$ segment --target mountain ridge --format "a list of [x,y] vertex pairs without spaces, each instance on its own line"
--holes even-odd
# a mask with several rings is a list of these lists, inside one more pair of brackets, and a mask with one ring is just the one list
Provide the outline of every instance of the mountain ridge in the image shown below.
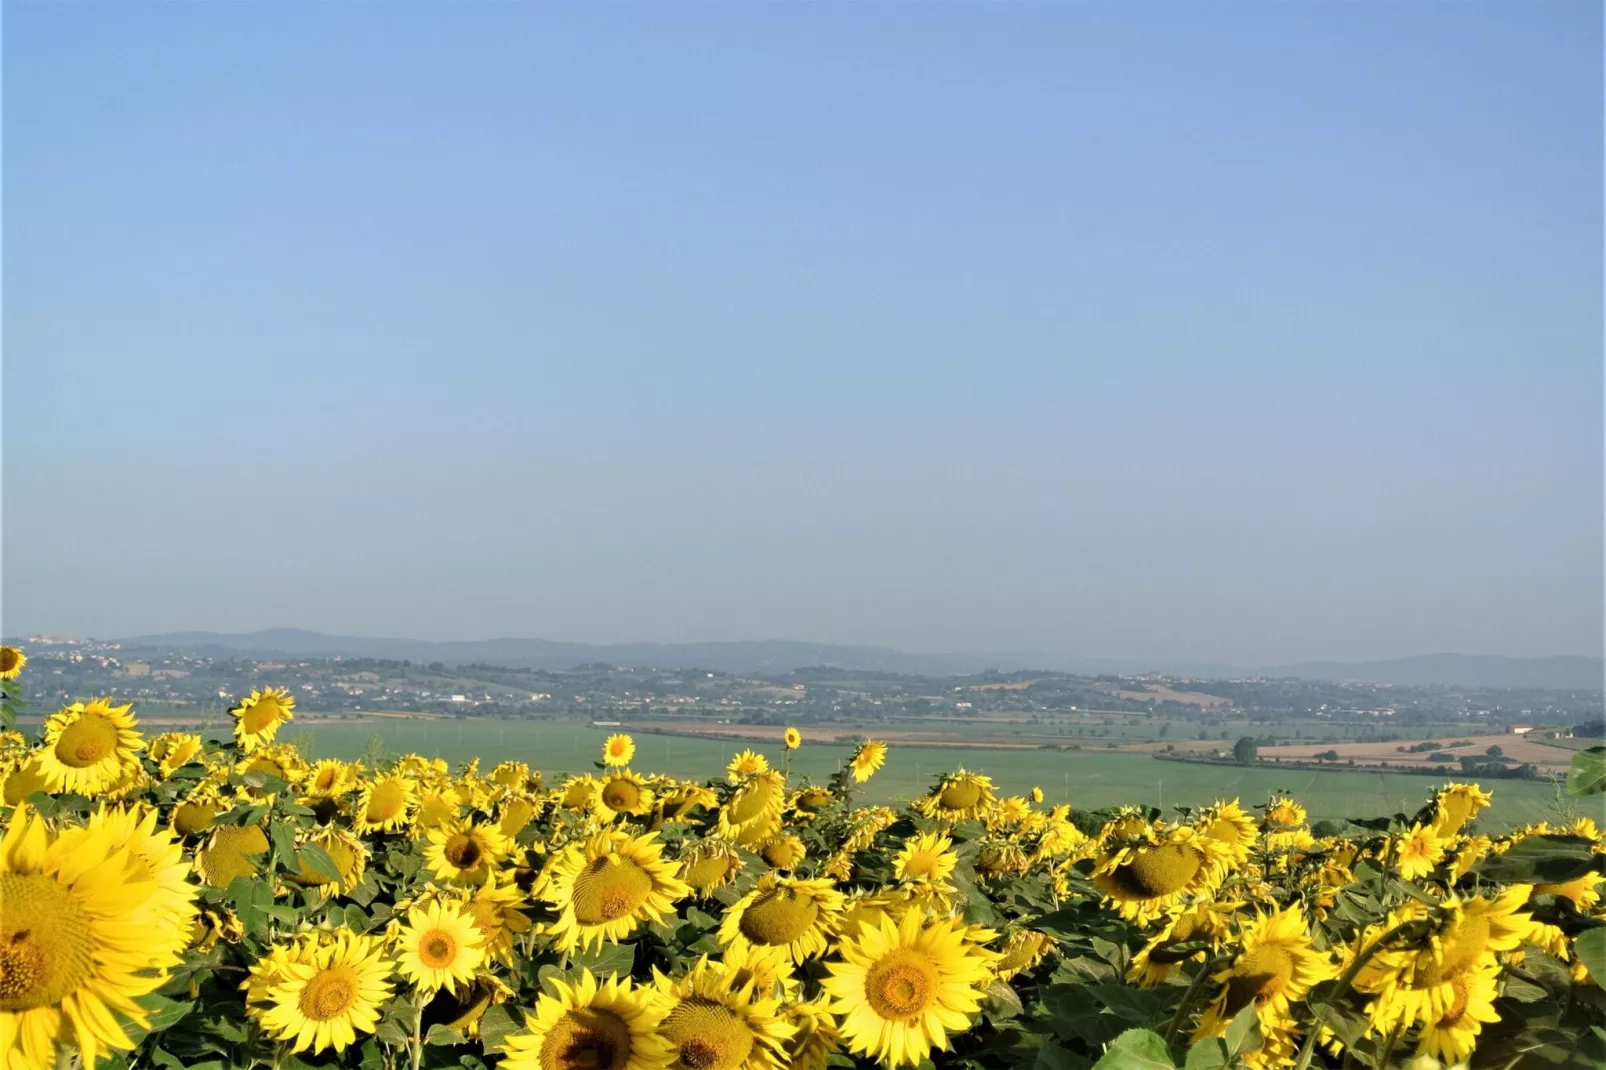
[[1082,674],[1137,675],[1150,672],[1218,679],[1255,675],[1412,686],[1430,685],[1601,690],[1606,668],[1601,659],[1578,655],[1527,657],[1442,653],[1360,662],[1325,660],[1260,666],[1189,662],[1169,659],[1111,659],[1058,656],[1044,652],[909,652],[878,646],[782,640],[594,644],[520,638],[438,641],[383,637],[338,636],[296,628],[273,628],[249,633],[179,632],[131,637],[117,641],[126,648],[181,649],[292,657],[369,657],[464,664],[476,662],[555,670],[599,662],[634,668],[696,668],[739,673],[784,673],[808,665],[831,665],[842,669],[920,675],[971,675],[992,669],[1005,672],[1040,670]]

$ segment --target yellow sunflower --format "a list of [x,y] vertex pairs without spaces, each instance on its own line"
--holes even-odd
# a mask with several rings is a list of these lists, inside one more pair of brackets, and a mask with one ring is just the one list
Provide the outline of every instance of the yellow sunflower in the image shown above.
[[699,840],[680,860],[679,877],[699,895],[705,897],[715,890],[732,882],[743,868],[743,860],[735,850],[723,841],[712,839]]
[[834,1016],[830,1011],[829,996],[822,996],[814,1000],[787,1003],[784,1015],[795,1031],[786,1045],[787,1066],[794,1070],[824,1070],[829,1064],[831,1056],[840,1050],[840,1037]]
[[661,922],[674,911],[674,902],[690,894],[690,888],[675,875],[676,863],[663,859],[656,832],[635,836],[620,830],[595,834],[582,842],[572,843],[554,858],[543,898],[560,912],[559,919],[547,928],[559,951],[583,950],[624,939],[643,921]]
[[145,906],[154,921],[147,938],[149,952],[159,965],[170,966],[178,963],[197,914],[196,899],[198,887],[190,881],[191,863],[186,859],[181,842],[168,830],[157,828],[158,813],[154,808],[137,805],[105,807],[91,814],[85,827],[63,829],[59,838],[65,852],[72,853],[81,845],[103,836],[114,848],[128,851],[128,871],[133,879],[154,883]]
[[1599,872],[1587,872],[1580,876],[1564,882],[1534,884],[1532,896],[1553,895],[1570,900],[1581,913],[1589,913],[1602,901],[1599,887],[1606,879]]
[[259,747],[272,741],[281,725],[293,719],[295,700],[288,692],[272,687],[254,691],[228,711],[235,718],[234,735],[244,753],[251,754]]
[[784,745],[787,750],[795,750],[801,747],[803,740],[800,731],[794,727],[789,726],[785,729],[783,737]]
[[327,896],[348,894],[361,883],[366,869],[367,852],[363,842],[351,832],[335,826],[323,826],[300,837],[299,841],[303,846],[312,845],[322,850],[336,867],[334,877],[321,870],[309,866],[305,856],[299,858],[297,869],[286,874],[289,879],[304,886],[317,888]]
[[1020,973],[1035,968],[1055,946],[1055,940],[1047,934],[1029,929],[1020,929],[1013,933],[1003,946],[1000,957],[993,967],[994,974],[997,979],[1006,981]]
[[148,747],[149,756],[158,763],[159,770],[163,778],[171,778],[176,771],[201,757],[203,749],[203,742],[200,736],[195,734],[171,732],[159,735],[152,740]]
[[331,1048],[340,1053],[354,1043],[359,1033],[371,1033],[377,1027],[380,1007],[391,995],[392,987],[388,979],[393,967],[379,939],[343,930],[325,944],[317,935],[303,940],[282,963],[277,976],[267,990],[260,1019],[263,1029],[276,1039],[291,1043],[293,1053],[311,1049],[315,1054]]
[[539,816],[544,807],[544,800],[531,794],[520,792],[509,792],[501,800],[497,808],[497,824],[500,831],[510,842],[516,839],[520,832],[532,821]]
[[8,1067],[49,1067],[56,1064],[58,1045],[75,1044],[86,1066],[110,1050],[130,1050],[135,1046],[116,1016],[143,1027],[149,1015],[136,1000],[160,987],[167,978],[157,959],[165,957],[165,941],[151,941],[161,917],[152,901],[159,885],[132,866],[130,850],[116,845],[105,827],[71,838],[53,836],[44,820],[21,805],[12,814],[0,846],[0,1060]]
[[1437,835],[1442,839],[1449,839],[1458,834],[1466,823],[1471,820],[1492,801],[1492,795],[1474,784],[1453,783],[1446,786],[1436,793],[1433,805],[1434,815],[1433,824]]
[[963,929],[948,919],[925,922],[920,912],[910,911],[897,924],[886,918],[876,927],[861,927],[856,936],[840,941],[840,959],[827,964],[828,974],[820,983],[831,1000],[831,1011],[839,1017],[841,1033],[851,1052],[868,1055],[888,1067],[919,1064],[934,1049],[947,1050],[949,1034],[969,1029],[969,1016],[977,1011],[990,975],[989,960],[964,938]]
[[1287,829],[1304,825],[1308,815],[1304,807],[1291,798],[1274,796],[1265,806],[1265,815],[1268,826]]
[[650,988],[636,989],[629,978],[615,975],[600,984],[589,970],[583,969],[571,979],[553,980],[554,995],[541,991],[531,1012],[526,1014],[524,1031],[508,1037],[502,1049],[507,1054],[500,1065],[505,1070],[668,1070],[677,1057],[676,1049],[658,1030],[665,1013],[662,996]]
[[885,764],[888,747],[885,743],[874,740],[865,740],[858,746],[849,762],[851,773],[856,783],[864,783]]
[[770,837],[755,846],[755,850],[768,866],[777,870],[793,870],[805,860],[806,848],[802,840],[795,835],[788,833]]
[[1497,993],[1498,966],[1492,964],[1457,974],[1450,982],[1451,998],[1440,1014],[1425,1021],[1420,1035],[1417,1050],[1419,1054],[1432,1056],[1450,1065],[1466,1062],[1473,1052],[1484,1024],[1498,1021],[1499,1017],[1493,1006]]
[[595,783],[593,807],[598,816],[605,821],[611,821],[621,815],[645,815],[652,811],[655,799],[654,793],[641,776],[627,770],[618,770],[604,775]]
[[677,982],[655,972],[655,986],[663,998],[666,1014],[659,1026],[659,1034],[669,1041],[677,1056],[672,1066],[686,1070],[779,1070],[785,1063],[783,1044],[795,1029],[780,1016],[780,1000],[755,991],[751,985],[733,984],[734,975],[725,966],[704,956]]
[[418,989],[429,992],[444,988],[449,993],[456,994],[458,984],[468,983],[485,957],[485,936],[475,923],[473,917],[456,904],[437,900],[426,906],[415,906],[406,914],[406,923],[396,934],[399,972]]
[[1198,835],[1193,828],[1180,827],[1157,833],[1149,832],[1142,841],[1112,844],[1093,869],[1093,882],[1125,920],[1147,924],[1170,912],[1188,896],[1211,893],[1223,875],[1227,849],[1217,841]]
[[1445,855],[1446,843],[1437,836],[1435,827],[1417,824],[1395,841],[1396,863],[1401,876],[1409,880],[1417,880],[1430,874]]
[[359,792],[352,825],[359,832],[397,831],[407,824],[417,800],[417,789],[409,778],[398,773],[379,776],[365,784]]
[[718,820],[719,836],[745,846],[756,843],[772,834],[779,827],[786,796],[784,778],[777,772],[768,772],[752,776],[733,792],[720,812]]
[[239,826],[225,825],[214,829],[206,845],[196,852],[194,865],[197,872],[207,884],[225,890],[235,878],[256,876],[259,871],[258,859],[269,851],[268,837],[259,825]]
[[1241,865],[1247,861],[1258,837],[1258,831],[1252,817],[1242,808],[1237,798],[1230,802],[1219,801],[1200,810],[1194,824],[1201,834],[1222,844],[1229,850],[1232,865]]
[[687,821],[698,807],[710,811],[718,804],[718,798],[712,789],[699,784],[670,782],[655,789],[658,805],[659,821]]
[[19,677],[28,660],[23,651],[19,648],[8,645],[0,645],[0,680],[10,680]]
[[726,910],[718,934],[719,943],[727,947],[744,947],[751,944],[785,948],[795,963],[826,953],[829,938],[834,935],[845,900],[828,879],[785,879],[770,872],[762,874],[754,888]]
[[636,748],[632,737],[626,734],[614,734],[607,737],[602,747],[602,761],[605,766],[616,768],[627,767],[634,756]]
[[930,793],[914,801],[913,806],[927,818],[948,822],[956,822],[978,819],[991,808],[995,801],[993,781],[988,777],[961,769],[944,777]]
[[735,754],[726,767],[727,782],[731,784],[739,783],[746,777],[770,771],[769,762],[763,755],[751,750],[745,749]]
[[790,996],[796,993],[799,983],[793,971],[793,965],[785,947],[773,947],[765,945],[748,944],[740,948],[728,947],[722,952],[720,960],[732,988],[737,989],[750,986],[760,996]]
[[593,802],[595,791],[595,779],[588,775],[568,778],[557,792],[555,798],[562,808],[574,811],[588,810]]
[[193,791],[171,811],[170,822],[175,832],[185,836],[196,836],[210,829],[218,816],[228,809],[221,799],[215,787],[203,784]]
[[337,759],[324,759],[314,763],[301,785],[302,794],[311,799],[337,799],[349,794],[356,789],[358,780],[356,769],[348,763]]
[[36,752],[40,770],[53,793],[74,793],[93,796],[106,793],[138,768],[138,753],[144,745],[129,704],[113,707],[109,698],[86,703],[75,703],[53,714],[44,722],[44,744]]
[[50,793],[50,782],[44,772],[42,758],[36,754],[25,760],[9,759],[0,764],[0,781],[4,781],[0,793],[0,801],[6,806],[16,806],[28,800],[36,793]]
[[1290,1005],[1304,998],[1312,986],[1335,975],[1329,960],[1314,948],[1300,907],[1296,904],[1276,913],[1257,916],[1242,934],[1241,948],[1231,965],[1212,978],[1224,986],[1201,1016],[1194,1040],[1222,1035],[1237,1013],[1253,1002],[1264,1031],[1291,1028]]
[[424,860],[430,871],[438,879],[456,885],[482,884],[489,881],[513,847],[497,825],[477,824],[470,820],[452,822],[428,832]]
[[[1211,948],[1218,946],[1227,933],[1227,917],[1233,905],[1200,904],[1170,919],[1132,959],[1126,975],[1127,981],[1142,987],[1150,987],[1166,980],[1186,961],[1205,961]],[[1202,943],[1209,945],[1190,951],[1175,950],[1184,945]]]
[[909,840],[893,859],[893,874],[898,881],[918,881],[937,882],[946,881],[957,865],[958,857],[952,849],[952,841],[948,836],[932,833],[922,833]]

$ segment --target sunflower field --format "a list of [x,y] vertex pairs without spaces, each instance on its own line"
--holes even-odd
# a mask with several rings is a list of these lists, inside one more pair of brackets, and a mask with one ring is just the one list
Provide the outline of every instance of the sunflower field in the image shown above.
[[[231,740],[142,731],[132,708],[102,698],[51,712],[33,739],[11,729],[0,735],[0,1055],[5,1069],[73,1067],[599,1070],[817,1070],[824,1067],[1250,1068],[1606,1066],[1605,838],[1593,819],[1606,783],[1606,750],[1582,752],[1554,822],[1491,835],[1475,825],[1490,796],[1473,784],[1440,785],[1417,814],[1311,826],[1297,800],[1089,812],[998,794],[988,776],[956,769],[901,809],[855,803],[855,793],[885,763],[886,746],[869,740],[824,784],[789,775],[798,734],[787,729],[780,768],[749,751],[697,783],[637,771],[628,735],[607,738],[593,772],[551,784],[516,755],[487,770],[413,754],[379,762],[313,761],[275,738],[295,712],[291,695],[266,688],[236,703]],[[0,650],[0,690],[15,708],[27,658]]]

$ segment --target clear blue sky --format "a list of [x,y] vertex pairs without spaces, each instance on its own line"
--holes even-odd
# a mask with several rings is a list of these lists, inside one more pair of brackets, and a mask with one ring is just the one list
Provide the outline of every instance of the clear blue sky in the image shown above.
[[1602,24],[1598,3],[1094,4],[9,4],[4,25],[4,630],[101,635],[282,625],[432,639],[519,635],[595,641],[774,638],[1240,662],[1425,653],[1599,653],[1602,643]]

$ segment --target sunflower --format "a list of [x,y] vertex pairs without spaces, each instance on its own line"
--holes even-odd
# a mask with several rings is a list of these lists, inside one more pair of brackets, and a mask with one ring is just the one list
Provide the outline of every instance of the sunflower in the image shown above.
[[497,826],[500,831],[510,842],[514,841],[522,830],[541,813],[544,807],[544,800],[534,795],[522,792],[510,792],[505,794],[497,806]]
[[357,1033],[372,1033],[378,1025],[379,1007],[390,997],[392,965],[379,939],[343,930],[325,944],[316,936],[304,939],[281,966],[279,974],[267,991],[260,1024],[276,1040],[292,1042],[293,1053],[311,1048],[315,1054],[332,1047],[339,1053],[356,1041]]
[[407,913],[406,923],[395,936],[399,972],[422,991],[431,992],[442,988],[455,995],[459,983],[468,983],[485,957],[485,936],[475,923],[473,917],[456,904],[436,900],[427,906],[415,906]]
[[1229,802],[1219,801],[1202,809],[1194,822],[1194,827],[1204,836],[1220,843],[1229,850],[1232,865],[1241,865],[1247,861],[1258,836],[1257,828],[1252,817],[1243,810],[1238,799]]
[[748,943],[785,948],[794,962],[825,954],[844,903],[844,896],[826,879],[787,879],[765,872],[754,888],[726,910],[718,934],[719,943],[728,947],[745,947]]
[[87,703],[75,703],[53,714],[44,722],[44,744],[35,752],[51,793],[106,794],[138,767],[137,755],[144,745],[129,704],[113,707],[108,698]]
[[1054,938],[1044,933],[1028,929],[1020,929],[1011,935],[1003,947],[999,960],[994,964],[993,971],[997,979],[1006,981],[1018,974],[1036,967],[1055,946]]
[[476,823],[465,820],[452,822],[428,832],[424,860],[430,871],[437,879],[454,884],[483,884],[488,880],[513,848],[497,825]]
[[273,688],[255,690],[228,711],[235,718],[234,735],[244,753],[251,754],[259,747],[273,740],[281,724],[292,720],[295,700],[288,692]]
[[700,896],[706,897],[715,890],[732,882],[743,868],[743,860],[735,850],[723,841],[711,839],[699,841],[681,857],[678,876]]
[[1463,1063],[1471,1056],[1483,1024],[1499,1021],[1494,1005],[1498,966],[1489,965],[1458,974],[1450,983],[1452,995],[1449,1003],[1440,1014],[1424,1023],[1418,1042],[1417,1053],[1436,1057],[1447,1064]]
[[654,793],[641,776],[627,770],[619,770],[605,775],[595,783],[592,806],[597,815],[605,821],[611,821],[621,815],[643,815],[652,812],[655,800]]
[[185,799],[173,808],[170,814],[170,822],[175,832],[185,836],[196,836],[210,829],[218,816],[227,809],[214,786],[203,784],[190,793]]
[[1442,839],[1450,839],[1460,832],[1463,826],[1492,802],[1492,795],[1473,784],[1451,783],[1436,793],[1433,803],[1433,824],[1437,835]]
[[675,876],[676,864],[663,859],[656,832],[635,836],[620,830],[595,834],[583,842],[571,843],[554,860],[543,898],[560,911],[559,919],[547,928],[559,951],[583,950],[624,939],[643,921],[661,922],[674,911],[674,902],[690,894],[690,888]]
[[[264,744],[254,753],[235,765],[235,772],[243,777],[256,772],[294,786],[304,778],[308,768],[304,759],[293,745],[277,744]],[[260,787],[254,785],[248,780],[244,788],[247,794],[265,800],[273,798],[276,793],[264,781]]]
[[149,756],[158,763],[159,771],[164,779],[171,778],[177,770],[197,759],[203,751],[203,741],[198,734],[172,732],[159,735],[152,740],[148,747]]
[[893,861],[893,874],[900,881],[923,881],[938,882],[945,881],[954,871],[958,858],[952,849],[952,841],[948,836],[931,833],[923,833],[906,842]]
[[699,784],[671,782],[654,790],[658,803],[659,821],[673,821],[688,820],[692,811],[700,807],[711,811],[718,803],[718,797],[711,788]]
[[349,763],[336,759],[323,759],[314,764],[300,786],[305,797],[313,799],[338,799],[356,790],[358,778],[356,770]]
[[1265,806],[1265,816],[1268,825],[1273,827],[1292,828],[1304,825],[1308,817],[1306,809],[1291,798],[1274,796]]
[[831,1058],[840,1048],[840,1037],[834,1015],[830,1011],[830,997],[822,995],[816,999],[804,1002],[792,1002],[786,1005],[784,1012],[787,1021],[795,1030],[785,1047],[787,1066],[793,1070],[825,1070]]
[[783,1044],[794,1030],[780,1015],[780,1001],[757,991],[750,985],[733,984],[734,972],[704,956],[677,982],[655,972],[655,986],[663,998],[666,1012],[658,1031],[675,1049],[676,1061],[670,1065],[687,1070],[779,1070],[785,1064]]
[[811,819],[820,811],[827,807],[836,799],[829,787],[808,785],[791,794],[787,806],[798,815],[799,819]]
[[105,807],[91,814],[85,827],[64,829],[59,838],[65,852],[73,854],[81,843],[103,836],[113,848],[128,851],[128,872],[132,880],[149,881],[154,885],[145,906],[154,921],[147,938],[149,953],[163,966],[177,965],[198,911],[195,902],[198,889],[189,879],[191,866],[178,839],[169,830],[157,828],[158,811],[142,805]]
[[129,849],[116,846],[107,828],[92,829],[70,839],[52,835],[45,821],[21,805],[12,814],[0,846],[0,1058],[7,1067],[48,1067],[55,1064],[58,1044],[76,1044],[87,1067],[108,1050],[132,1050],[134,1043],[114,1016],[118,1015],[139,1026],[148,1025],[148,1012],[135,1000],[159,988],[167,978],[157,958],[165,957],[163,940],[153,947],[152,930],[161,921],[151,902],[159,886],[132,863]]
[[524,911],[528,901],[524,892],[515,884],[499,882],[494,879],[476,888],[462,905],[485,937],[485,951],[489,958],[511,964],[515,938],[531,931],[533,924]]
[[991,808],[995,800],[993,781],[987,776],[970,773],[962,768],[944,777],[929,794],[914,801],[913,807],[925,816],[934,820],[953,822],[977,819]]
[[864,783],[885,764],[887,749],[886,743],[874,740],[865,740],[858,746],[849,762],[851,773],[856,783]]
[[1224,986],[1200,1018],[1194,1040],[1223,1035],[1236,1014],[1252,1002],[1265,1032],[1291,1025],[1290,1004],[1303,999],[1313,985],[1335,974],[1327,958],[1314,948],[1298,903],[1276,913],[1256,916],[1241,936],[1241,948],[1231,965],[1212,978]]
[[1121,846],[1112,844],[1093,869],[1093,882],[1124,919],[1144,925],[1173,910],[1187,896],[1212,892],[1225,870],[1224,859],[1227,849],[1217,841],[1200,836],[1193,828],[1180,827],[1158,833],[1148,832],[1142,840]]
[[795,750],[801,747],[803,740],[800,731],[794,727],[789,726],[785,728],[783,738],[785,749],[790,750]]
[[363,786],[358,796],[353,822],[354,828],[359,832],[397,831],[407,823],[417,799],[417,789],[409,778],[398,772],[377,777]]
[[10,680],[19,677],[28,660],[23,651],[19,648],[8,645],[0,645],[0,680]]
[[1534,884],[1532,896],[1552,895],[1568,899],[1582,913],[1591,912],[1601,901],[1599,887],[1606,879],[1599,873],[1591,871],[1565,882]]
[[909,910],[897,924],[886,918],[878,926],[861,928],[855,936],[841,941],[840,959],[827,964],[828,975],[820,981],[823,991],[832,998],[831,1011],[839,1016],[841,1033],[852,1052],[868,1055],[891,1067],[922,1062],[933,1048],[947,1050],[949,1032],[962,1032],[970,1026],[969,1015],[977,1011],[991,972],[987,958],[965,940],[962,928],[950,920],[925,921],[919,912]]
[[[1200,904],[1169,920],[1133,957],[1126,974],[1127,981],[1141,987],[1151,987],[1169,978],[1185,961],[1204,961],[1210,948],[1216,947],[1227,933],[1226,917],[1233,905]],[[1191,950],[1176,950],[1183,945],[1206,944]]]
[[479,1038],[481,1022],[485,1014],[491,1007],[503,1004],[517,995],[515,990],[493,975],[482,971],[462,986],[459,991],[443,997],[437,996],[430,1004],[431,1011],[441,1007],[446,1018],[445,1025],[466,1038]]
[[727,947],[721,954],[720,961],[733,989],[751,986],[755,993],[763,996],[776,995],[791,996],[797,991],[799,983],[793,972],[793,965],[785,947],[775,947],[750,943],[740,947]]
[[9,759],[0,765],[0,781],[4,781],[0,793],[0,803],[6,806],[17,806],[39,792],[50,793],[50,782],[44,771],[42,758],[36,754],[25,760]]
[[751,750],[745,749],[735,754],[726,767],[726,781],[732,785],[740,783],[744,778],[769,771],[770,767],[768,760],[761,754]]
[[1446,843],[1437,836],[1435,827],[1417,824],[1395,841],[1397,866],[1401,876],[1409,880],[1416,880],[1429,875],[1445,855]]
[[602,748],[602,761],[605,766],[616,768],[627,767],[634,756],[636,748],[632,737],[626,734],[614,734],[607,737]]
[[296,871],[285,874],[292,882],[319,889],[325,896],[348,894],[361,883],[366,869],[366,849],[360,839],[345,829],[333,826],[322,826],[301,838],[302,846],[312,845],[322,850],[335,866],[334,877],[322,870],[309,868],[307,857],[299,857]]
[[786,795],[784,779],[777,772],[767,772],[752,776],[733,792],[720,812],[718,820],[719,835],[736,843],[746,845],[755,843],[772,834],[779,826]]
[[542,991],[525,1019],[525,1031],[508,1037],[502,1049],[506,1055],[500,1067],[509,1070],[666,1070],[678,1056],[669,1040],[658,1033],[665,1012],[662,997],[652,988],[636,989],[628,977],[613,976],[600,984],[590,970],[582,969],[575,976],[550,982],[555,995]]
[[788,833],[770,837],[755,846],[755,850],[768,866],[777,870],[793,870],[806,859],[806,848],[803,842],[798,836]]
[[258,859],[269,850],[268,837],[259,825],[240,826],[225,825],[215,828],[206,845],[195,853],[195,870],[208,885],[226,890],[235,878],[256,876],[259,871]]
[[1009,796],[997,802],[983,817],[989,828],[996,829],[1020,824],[1031,812],[1029,803],[1024,796]]

